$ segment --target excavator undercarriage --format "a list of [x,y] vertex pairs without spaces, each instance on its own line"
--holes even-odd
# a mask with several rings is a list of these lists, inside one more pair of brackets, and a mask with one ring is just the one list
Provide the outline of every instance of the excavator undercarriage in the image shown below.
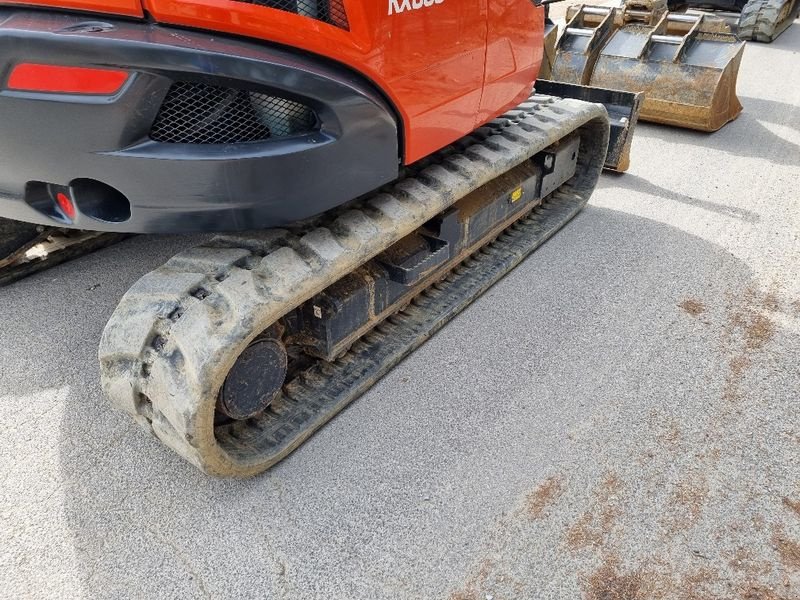
[[102,386],[114,405],[123,410],[188,461],[207,472],[221,476],[249,476],[266,469],[283,458],[571,219],[587,202],[604,163],[609,135],[606,113],[600,105],[536,95],[512,111],[451,146],[410,167],[403,177],[374,195],[328,213],[309,226],[221,237],[175,256],[162,267],[144,276],[126,293],[105,328],[99,350]]
[[773,41],[795,21],[800,13],[800,1],[796,0],[670,0],[669,5],[670,11],[692,14],[710,13],[715,17],[723,19],[740,39],[769,43]]

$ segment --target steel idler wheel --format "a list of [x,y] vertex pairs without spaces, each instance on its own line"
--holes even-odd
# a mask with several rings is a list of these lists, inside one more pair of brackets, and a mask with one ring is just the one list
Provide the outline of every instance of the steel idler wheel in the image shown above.
[[266,334],[258,337],[241,353],[224,381],[218,397],[217,410],[234,420],[242,420],[259,415],[270,405],[280,392],[286,377],[288,360],[286,349],[280,341]]

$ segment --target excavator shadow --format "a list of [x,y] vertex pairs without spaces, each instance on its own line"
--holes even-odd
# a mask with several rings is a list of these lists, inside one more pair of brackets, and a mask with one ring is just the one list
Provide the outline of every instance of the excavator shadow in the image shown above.
[[714,202],[700,199],[668,189],[651,182],[643,177],[628,173],[623,176],[616,175],[603,179],[597,189],[602,189],[607,187],[643,193],[659,198],[674,201],[685,205],[704,209],[725,216],[741,220],[750,223],[759,223],[760,215],[752,211],[718,202]]
[[747,96],[739,97],[752,113],[757,116],[759,121],[764,121],[793,128],[800,131],[800,107],[795,105],[770,99]]
[[[750,109],[745,98],[745,111],[731,124],[719,131],[710,134],[688,130],[684,130],[656,124],[639,124],[632,154],[634,163],[638,152],[647,152],[645,140],[650,137],[671,143],[686,144],[707,149],[710,156],[719,153],[757,158],[780,164],[795,167],[800,166],[800,144],[793,140],[800,140],[800,135],[795,134],[785,137],[768,125],[776,125],[792,128],[793,133],[797,131],[791,115],[797,111],[796,107],[787,107],[785,123],[761,122],[757,108]],[[755,106],[762,102],[765,107],[774,103],[774,101],[756,99]]]
[[[674,227],[618,211],[592,206],[291,456],[262,477],[245,481],[217,480],[203,475],[108,406],[97,381],[96,346],[102,328],[124,291],[138,277],[185,244],[181,238],[136,238],[2,290],[5,315],[2,351],[15,356],[0,373],[0,390],[13,390],[3,409],[18,435],[13,469],[52,474],[62,505],[47,529],[40,528],[29,543],[45,545],[61,535],[60,567],[76,574],[74,596],[124,595],[134,589],[139,596],[224,596],[234,587],[245,596],[271,597],[313,587],[328,597],[358,596],[348,572],[387,588],[372,591],[379,596],[395,596],[375,556],[391,548],[392,572],[415,590],[435,590],[448,583],[413,566],[416,555],[459,569],[472,558],[461,553],[504,508],[504,495],[495,491],[518,489],[542,465],[562,453],[565,430],[608,408],[604,400],[618,394],[634,403],[641,399],[612,384],[633,377],[647,378],[653,362],[635,357],[658,355],[659,377],[687,381],[684,349],[664,342],[672,330],[694,322],[677,307],[690,294],[702,295],[707,303],[722,303],[726,285],[748,286],[754,278],[749,266],[728,251]],[[717,338],[705,335],[692,337],[700,370],[718,355]],[[15,502],[27,502],[28,510],[45,510],[43,497],[21,485]],[[453,539],[442,557],[441,531],[430,519],[452,521]],[[469,473],[492,473],[492,485],[476,486],[464,482]],[[437,509],[433,512],[415,509],[434,489]],[[12,469],[4,477],[7,487],[25,475]],[[413,514],[415,535],[407,538],[407,515]],[[38,414],[49,393],[53,404],[45,415]],[[52,302],[54,289],[64,290],[59,303]],[[338,556],[329,566],[320,556]],[[679,399],[665,392],[664,404]],[[31,305],[47,307],[33,316]],[[463,514],[471,514],[470,526],[464,526]],[[379,521],[380,535],[370,533]]]

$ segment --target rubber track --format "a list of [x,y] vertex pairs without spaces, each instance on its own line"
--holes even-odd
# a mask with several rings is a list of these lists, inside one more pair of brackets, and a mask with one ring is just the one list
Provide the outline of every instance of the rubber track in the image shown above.
[[473,254],[471,258],[455,268],[445,280],[428,288],[407,307],[378,326],[359,340],[347,354],[333,363],[320,361],[286,386],[286,395],[276,400],[271,409],[255,423],[236,423],[217,431],[218,442],[227,449],[258,448],[262,460],[266,452],[270,457],[266,469],[286,456],[326,422],[364,392],[408,355],[438,331],[449,321],[553,235],[585,206],[583,200],[578,194],[560,193],[513,225],[495,241]]
[[[773,41],[787,28],[794,22],[800,11],[800,0],[750,0],[743,8],[740,16],[737,34],[741,39],[769,43]],[[786,9],[787,4],[790,5],[787,16],[783,20],[779,20],[781,12]]]
[[[311,419],[278,415],[288,402],[278,402],[272,411],[280,425],[248,420],[219,444],[214,431],[214,408],[219,387],[241,351],[252,338],[290,311],[432,218],[465,195],[577,129],[582,136],[577,175],[557,192],[554,201],[573,203],[575,212],[587,201],[599,176],[607,146],[608,126],[603,107],[571,100],[537,96],[438,156],[415,176],[398,181],[392,188],[331,216],[310,230],[270,230],[249,237],[221,237],[177,255],[160,268],[142,277],[124,296],[103,332],[99,352],[102,386],[114,405],[124,410],[187,460],[211,474],[226,476],[249,476],[264,470],[294,448],[364,390],[373,379],[397,361],[388,361],[380,370],[362,365],[368,383],[356,385],[347,396],[338,395],[335,404],[320,399],[325,410],[315,411],[312,403],[302,405],[317,414]],[[268,431],[261,446],[241,437],[242,427]],[[327,377],[316,382],[324,387],[335,383]]]
[[107,247],[127,238],[132,234],[103,233],[71,244],[66,247],[53,252],[42,258],[36,258],[19,262],[0,268],[0,287],[8,285],[33,274],[56,266],[65,262]]

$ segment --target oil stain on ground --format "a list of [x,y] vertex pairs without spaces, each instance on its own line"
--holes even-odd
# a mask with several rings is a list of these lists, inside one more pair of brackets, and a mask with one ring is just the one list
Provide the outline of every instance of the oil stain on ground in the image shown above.
[[706,311],[704,304],[698,300],[691,298],[687,298],[679,304],[679,307],[683,309],[687,313],[692,316],[697,316],[701,314]]

